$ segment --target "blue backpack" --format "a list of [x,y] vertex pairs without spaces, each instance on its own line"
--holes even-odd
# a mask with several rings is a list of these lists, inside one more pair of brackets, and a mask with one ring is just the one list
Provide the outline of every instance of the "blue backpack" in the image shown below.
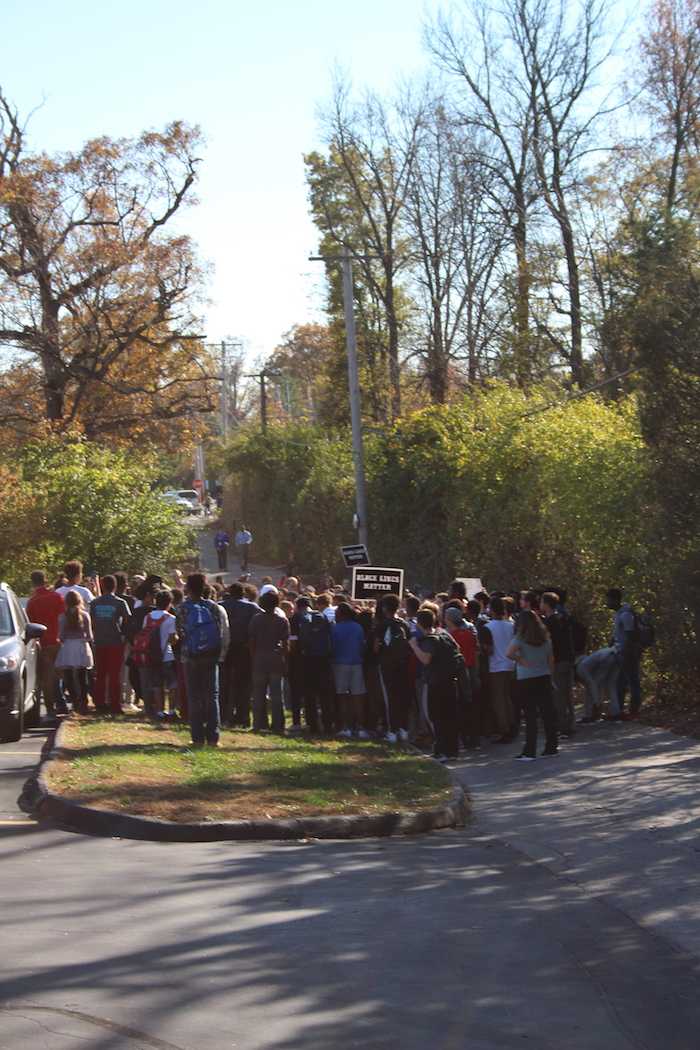
[[188,600],[184,603],[185,615],[185,632],[184,647],[186,655],[190,657],[213,655],[221,649],[221,636],[219,626],[206,603]]

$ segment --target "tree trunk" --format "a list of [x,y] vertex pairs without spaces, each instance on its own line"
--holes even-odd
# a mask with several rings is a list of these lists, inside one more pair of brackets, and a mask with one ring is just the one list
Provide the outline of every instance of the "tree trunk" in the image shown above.
[[394,289],[391,275],[387,273],[387,282],[385,294],[385,305],[387,318],[388,338],[388,356],[391,417],[393,421],[401,416],[401,398],[399,352],[399,328],[394,309]]
[[40,356],[44,378],[44,390],[46,409],[46,416],[49,421],[63,420],[65,408],[66,378],[60,357],[60,333],[58,317],[58,305],[52,297],[47,289],[42,289],[41,302],[42,313],[41,332],[43,348]]
[[571,224],[568,219],[568,214],[565,209],[561,226],[562,240],[566,257],[568,288],[570,304],[571,319],[571,354],[570,358],[571,376],[574,383],[581,388],[584,384],[584,366],[582,348],[582,323],[580,293],[580,279],[578,263]]
[[527,256],[527,209],[523,187],[517,186],[515,194],[516,219],[513,229],[513,236],[516,259],[517,275],[515,314],[516,337],[514,351],[516,380],[519,386],[524,386],[530,377],[529,346],[529,300],[530,278]]

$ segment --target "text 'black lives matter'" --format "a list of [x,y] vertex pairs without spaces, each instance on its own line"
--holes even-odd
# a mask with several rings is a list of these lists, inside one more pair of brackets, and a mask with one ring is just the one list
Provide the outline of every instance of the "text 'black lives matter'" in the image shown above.
[[401,598],[403,591],[404,570],[395,568],[355,566],[352,572],[352,598],[358,600],[363,600],[380,597],[385,594],[390,593],[396,594]]

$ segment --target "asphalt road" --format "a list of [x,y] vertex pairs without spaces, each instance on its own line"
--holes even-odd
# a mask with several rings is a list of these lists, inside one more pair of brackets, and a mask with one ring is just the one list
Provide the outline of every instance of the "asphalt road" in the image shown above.
[[[700,1042],[700,908],[697,828],[700,817],[699,744],[634,726],[615,736],[608,727],[571,745],[558,759],[522,767],[500,748],[473,757],[459,771],[473,791],[477,818],[470,828],[413,839],[340,843],[258,844],[158,844],[82,837],[57,830],[4,823],[0,828],[3,898],[0,1050],[156,1048],[163,1050],[348,1050],[352,1047],[430,1050],[697,1050]],[[0,746],[2,805],[11,818],[10,801],[28,767],[24,749],[38,751],[39,740],[26,738],[21,744]]]

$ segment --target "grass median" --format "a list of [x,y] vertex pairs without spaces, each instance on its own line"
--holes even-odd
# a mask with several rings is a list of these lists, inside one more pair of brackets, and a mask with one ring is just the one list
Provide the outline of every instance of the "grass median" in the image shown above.
[[133,719],[73,718],[65,726],[63,738],[64,755],[49,767],[49,788],[57,794],[94,807],[184,822],[212,820],[278,818],[339,814],[371,815],[392,810],[416,811],[436,806],[450,798],[449,774],[438,764],[412,753],[373,742],[299,738],[228,731],[221,732],[221,747],[192,749],[188,726],[153,724]]

